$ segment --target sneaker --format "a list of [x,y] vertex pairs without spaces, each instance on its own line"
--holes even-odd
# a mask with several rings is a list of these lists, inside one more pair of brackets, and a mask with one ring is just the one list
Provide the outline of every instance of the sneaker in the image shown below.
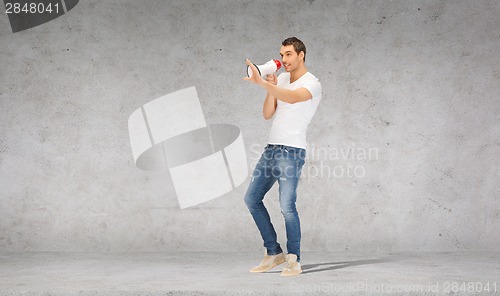
[[257,273],[265,272],[285,262],[286,261],[283,252],[279,254],[275,255],[267,255],[267,251],[265,251],[264,257],[262,261],[259,266],[253,267],[250,271],[250,272]]
[[287,265],[283,270],[281,273],[281,276],[294,276],[299,274],[302,273],[302,269],[300,264],[297,260],[297,255],[293,254],[288,254],[286,258],[287,260]]

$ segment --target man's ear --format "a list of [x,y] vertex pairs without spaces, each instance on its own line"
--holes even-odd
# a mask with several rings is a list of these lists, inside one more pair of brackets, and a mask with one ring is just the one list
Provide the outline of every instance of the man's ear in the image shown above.
[[302,50],[299,54],[299,59],[300,57],[303,61],[304,59],[304,53]]

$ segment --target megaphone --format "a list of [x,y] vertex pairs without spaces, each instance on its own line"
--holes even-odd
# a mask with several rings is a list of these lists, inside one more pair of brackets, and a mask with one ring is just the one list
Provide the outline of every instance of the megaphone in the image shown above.
[[[281,68],[281,62],[278,60],[273,59],[269,61],[262,65],[256,65],[254,64],[259,72],[260,75],[263,76],[274,73]],[[252,69],[247,64],[247,75],[248,77],[252,77]]]

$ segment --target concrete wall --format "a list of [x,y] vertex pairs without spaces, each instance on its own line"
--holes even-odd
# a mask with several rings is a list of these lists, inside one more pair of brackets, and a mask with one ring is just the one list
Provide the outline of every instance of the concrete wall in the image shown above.
[[[242,130],[251,170],[267,141],[271,122],[260,117],[265,91],[243,81],[245,57],[259,63],[278,57],[281,40],[292,35],[301,38],[308,47],[306,66],[323,84],[323,99],[308,131],[308,156],[299,188],[298,206],[303,230],[302,250],[380,252],[414,250],[426,251],[497,250],[500,243],[499,177],[500,9],[499,1],[241,1],[82,1],[69,13],[43,25],[13,34],[5,14],[0,15],[0,251],[262,251],[259,233],[242,200],[250,179],[228,194],[207,203],[180,210],[168,171],[150,172],[135,168],[128,137],[127,116],[148,101],[183,88],[196,86],[207,123],[232,123]],[[286,246],[284,227],[277,202],[277,183],[266,199],[282,246]]]

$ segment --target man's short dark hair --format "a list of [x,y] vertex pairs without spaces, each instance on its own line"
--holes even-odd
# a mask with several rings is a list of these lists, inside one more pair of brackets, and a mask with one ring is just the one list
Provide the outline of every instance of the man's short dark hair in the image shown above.
[[283,47],[284,46],[293,45],[295,51],[296,51],[298,55],[301,51],[304,52],[304,56],[303,60],[305,63],[306,49],[306,48],[303,42],[297,38],[295,37],[290,37],[286,39],[282,42]]

